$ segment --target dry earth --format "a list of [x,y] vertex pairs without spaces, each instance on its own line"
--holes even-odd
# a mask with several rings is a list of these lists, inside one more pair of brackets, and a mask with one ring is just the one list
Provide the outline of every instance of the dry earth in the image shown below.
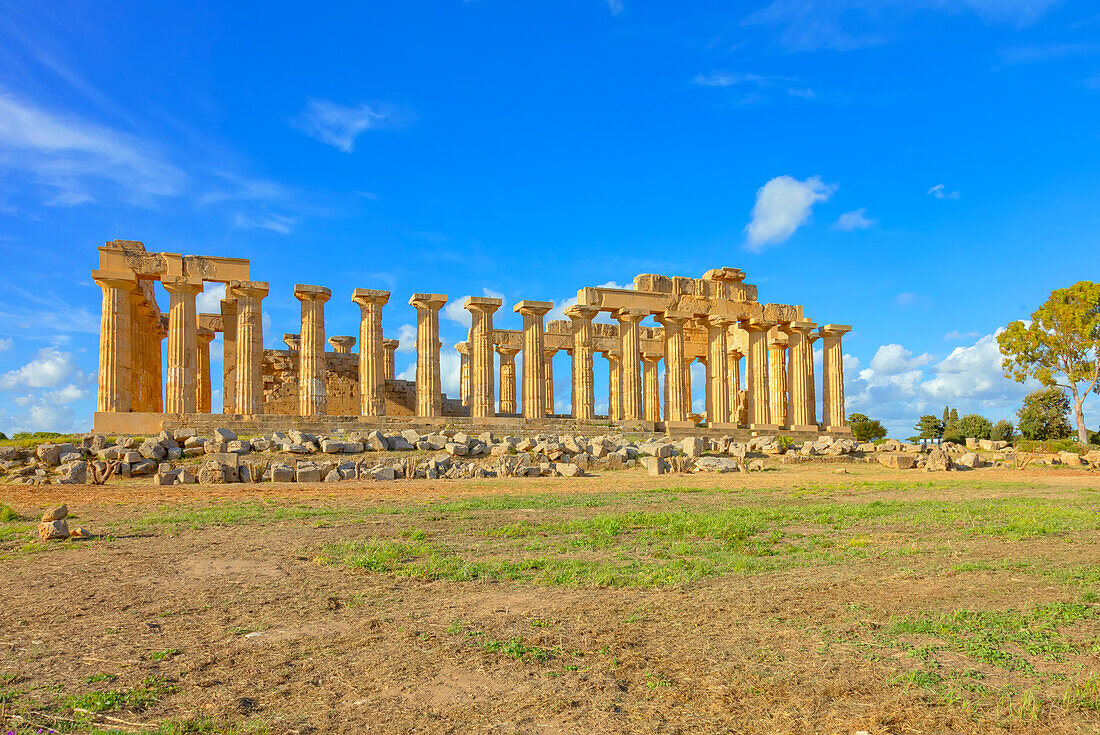
[[[752,475],[650,477],[635,469],[576,479],[542,478],[323,485],[154,486],[134,481],[102,487],[0,486],[0,500],[21,517],[0,522],[0,720],[14,732],[171,732],[808,733],[1096,733],[1100,727],[1100,475],[1070,470],[985,470],[966,473],[898,472],[860,464],[841,476],[831,468],[783,467]],[[33,542],[35,516],[61,501],[99,537],[88,542]]]

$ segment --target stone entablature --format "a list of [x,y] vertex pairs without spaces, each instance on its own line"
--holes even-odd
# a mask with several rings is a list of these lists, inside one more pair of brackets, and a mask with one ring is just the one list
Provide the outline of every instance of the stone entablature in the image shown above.
[[[736,268],[714,268],[699,278],[638,274],[631,289],[581,288],[565,320],[546,321],[552,302],[524,300],[512,307],[524,322],[521,330],[494,329],[494,315],[503,305],[500,299],[470,297],[462,305],[472,313],[469,339],[454,346],[460,357],[460,398],[443,396],[438,313],[447,301],[445,294],[413,293],[408,303],[417,310],[417,381],[394,380],[394,354],[399,342],[383,337],[382,313],[390,292],[357,288],[350,299],[360,307],[360,334],[325,337],[325,313],[332,292],[322,286],[297,284],[293,293],[302,305],[300,333],[283,335],[287,350],[263,350],[262,301],[269,293],[268,283],[251,281],[248,260],[147,252],[141,242],[115,240],[100,248],[100,267],[92,275],[103,290],[98,413],[189,414],[212,412],[209,344],[218,332],[223,336],[222,413],[248,418],[264,414],[309,416],[520,418],[530,422],[554,416],[554,356],[563,351],[572,361],[570,419],[594,422],[594,355],[607,360],[609,408],[605,419],[643,428],[686,429],[703,422],[712,430],[746,429],[757,432],[845,432],[842,336],[852,328],[845,325],[817,325],[804,317],[802,306],[758,302],[758,289]],[[226,283],[226,295],[217,314],[196,314],[196,298],[206,282]],[[825,355],[818,412],[812,343],[822,338]],[[171,298],[168,313],[161,312],[152,286],[159,279]],[[694,361],[706,366],[704,384],[692,386],[690,367]],[[692,396],[706,398],[703,415],[693,412]],[[161,371],[164,338],[168,344],[166,372]]]

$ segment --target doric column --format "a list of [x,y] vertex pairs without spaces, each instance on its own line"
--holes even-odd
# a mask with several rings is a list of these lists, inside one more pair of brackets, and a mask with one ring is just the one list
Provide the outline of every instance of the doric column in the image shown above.
[[590,421],[595,418],[593,360],[592,318],[599,312],[596,308],[586,306],[574,305],[565,309],[565,314],[571,319],[573,336],[572,367],[572,414],[575,419]]
[[98,397],[97,408],[99,412],[125,412],[131,409],[130,376],[132,327],[131,320],[130,292],[137,288],[136,279],[130,274],[113,274],[95,270],[92,278],[101,288],[103,293],[100,332]]
[[417,417],[435,417],[442,415],[442,394],[440,364],[440,349],[438,312],[447,300],[446,295],[438,294],[416,293],[410,298],[409,303],[417,309],[416,379],[416,399]]
[[460,397],[461,405],[465,406],[469,406],[470,386],[470,375],[469,346],[468,342],[463,341],[455,344],[455,349],[458,353],[460,357]]
[[730,401],[730,423],[739,423],[741,412],[741,361],[743,354],[737,347],[729,347],[727,351],[728,373]]
[[202,285],[182,280],[162,279],[162,284],[170,296],[170,302],[168,336],[166,413],[173,414],[196,413],[197,354],[197,330],[196,295],[202,291]]
[[515,358],[520,349],[498,345],[495,349],[500,357],[500,402],[499,413],[504,414],[514,414],[518,413],[517,400]]
[[234,392],[235,403],[234,413],[245,415],[263,414],[262,350],[263,346],[261,301],[268,293],[268,284],[264,282],[232,282],[229,288],[237,303],[235,387]]
[[730,423],[727,341],[727,332],[730,322],[726,317],[713,315],[706,319],[708,347],[707,368],[707,425],[724,424]]
[[356,343],[356,337],[348,335],[330,336],[327,341],[328,345],[332,347],[335,354],[350,354],[352,349]]
[[383,348],[383,369],[384,379],[390,381],[395,380],[395,353],[400,343],[399,340],[386,338],[382,340]]
[[823,417],[826,432],[850,432],[846,423],[844,388],[843,357],[841,342],[842,336],[852,330],[851,326],[844,325],[826,324],[819,329],[823,342]]
[[236,409],[235,395],[236,381],[236,363],[237,359],[236,346],[237,324],[238,320],[237,311],[237,303],[228,285],[226,291],[227,298],[220,302],[220,310],[223,326],[222,341],[223,356],[222,365],[222,413],[233,414]]
[[152,401],[151,410],[156,413],[164,412],[164,388],[162,366],[163,347],[162,342],[167,336],[167,330],[158,313],[153,321],[151,328],[151,348],[152,372],[151,376],[152,390],[151,397]]
[[[494,312],[503,304],[502,299],[479,297],[468,297],[463,305],[471,314],[471,325],[469,333],[470,379],[470,416],[480,418],[493,417],[496,411],[495,407],[493,341],[494,328],[493,323]],[[514,372],[512,397],[514,403]]]
[[[808,334],[816,325],[811,322],[803,321],[781,324],[780,328],[788,337],[788,376],[788,414],[791,431],[817,431],[812,395],[812,350]],[[807,362],[807,351],[810,357]]]
[[130,356],[130,410],[136,412],[143,412],[147,410],[146,403],[146,380],[147,360],[144,351],[144,338],[147,333],[147,327],[143,322],[143,315],[145,300],[143,291],[139,287],[129,292]]
[[324,305],[331,297],[331,291],[327,288],[315,285],[295,284],[294,295],[301,303],[301,337],[299,353],[299,382],[298,386],[299,408],[299,416],[323,415],[327,413],[327,394],[325,378],[326,367]]
[[545,414],[545,372],[543,366],[544,336],[544,315],[553,308],[553,304],[548,302],[524,300],[514,305],[514,312],[523,315],[523,334],[524,338],[523,355],[523,413],[525,418],[532,419],[542,418]]
[[668,403],[668,421],[690,421],[691,407],[691,380],[690,365],[684,354],[684,325],[692,316],[671,311],[666,311],[656,318],[664,328],[664,380],[668,387],[668,394],[664,401]]
[[750,320],[741,320],[742,328],[748,332],[748,356],[747,363],[748,409],[749,429],[774,430],[778,427],[771,421],[769,393],[767,333],[772,323],[754,319]]
[[297,333],[284,333],[281,340],[286,344],[288,352],[295,354],[299,353],[301,342],[301,335]]
[[622,385],[621,402],[623,419],[628,420],[643,420],[644,413],[642,382],[639,322],[649,314],[643,309],[619,309],[614,315],[619,324],[621,354]]
[[360,390],[360,414],[366,416],[381,416],[385,414],[385,348],[382,326],[382,308],[389,300],[390,292],[370,289],[353,289],[352,301],[360,306],[359,351],[358,371]]
[[616,421],[622,420],[623,416],[621,398],[622,377],[621,354],[618,350],[611,350],[603,353],[608,362],[609,368],[608,413],[609,420]]
[[559,348],[544,347],[543,354],[544,378],[544,395],[546,415],[550,416],[555,414],[554,393],[553,359]]
[[652,353],[646,352],[641,355],[643,368],[642,372],[644,413],[645,421],[661,422],[660,388],[658,374],[658,364],[662,356],[661,353]]
[[769,390],[771,422],[781,427],[789,426],[787,355],[788,344],[786,336],[781,333],[776,333],[769,336],[768,346],[769,350]]
[[804,356],[807,373],[808,407],[810,423],[816,431],[819,427],[817,419],[816,384],[816,370],[814,356],[813,344],[820,339],[820,334],[815,331],[804,332],[805,352]]
[[211,412],[212,385],[211,380],[210,345],[215,336],[215,332],[205,328],[199,328],[196,333],[197,351],[196,409],[197,413],[207,414]]

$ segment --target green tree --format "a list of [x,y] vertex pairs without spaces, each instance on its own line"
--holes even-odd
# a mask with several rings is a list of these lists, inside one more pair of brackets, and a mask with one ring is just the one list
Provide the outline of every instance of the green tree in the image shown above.
[[1012,422],[1007,420],[1000,420],[994,425],[990,435],[991,440],[1012,442],[1015,436],[1015,428]]
[[848,417],[848,424],[852,431],[854,438],[861,442],[871,442],[885,437],[887,433],[885,428],[880,421],[871,419],[864,414],[854,413]]
[[1025,397],[1023,404],[1017,413],[1019,431],[1024,438],[1034,440],[1052,440],[1064,438],[1070,434],[1071,430],[1067,417],[1070,407],[1069,401],[1062,388],[1052,387],[1032,392]]
[[1020,321],[1011,322],[997,337],[1004,360],[1002,367],[1006,374],[1020,383],[1033,376],[1045,387],[1061,387],[1071,393],[1079,442],[1089,443],[1082,406],[1085,399],[1097,386],[1100,374],[1100,285],[1089,281],[1081,281],[1068,288],[1055,290],[1045,304],[1033,313],[1030,325]]
[[957,421],[956,425],[958,433],[964,438],[989,439],[993,426],[989,420],[983,416],[975,414],[971,414],[962,417]]
[[[944,432],[944,422],[940,419],[933,415],[923,415],[913,429],[918,432],[917,437],[920,439],[933,439],[942,437]],[[945,408],[945,415],[947,413]]]

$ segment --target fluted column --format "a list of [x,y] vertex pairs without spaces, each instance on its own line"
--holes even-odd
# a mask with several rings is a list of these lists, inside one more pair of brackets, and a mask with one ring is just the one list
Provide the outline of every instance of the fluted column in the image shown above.
[[623,419],[628,420],[642,420],[644,416],[641,365],[640,338],[639,322],[649,314],[641,309],[619,309],[614,315],[619,324],[621,352],[622,387],[621,400]]
[[440,363],[440,349],[438,311],[447,301],[446,295],[438,294],[417,293],[410,298],[409,303],[417,309],[416,379],[416,397],[417,417],[433,417],[442,415],[442,393]]
[[571,319],[573,335],[572,370],[572,414],[575,419],[589,421],[595,419],[592,320],[599,310],[589,306],[572,305],[565,310],[565,314]]
[[554,393],[553,359],[559,348],[554,348],[544,347],[543,354],[544,378],[544,395],[546,416],[554,415],[555,411]]
[[245,415],[263,414],[262,350],[263,346],[261,301],[268,293],[268,284],[264,282],[232,282],[229,288],[236,300],[237,306],[235,387],[234,391],[235,413]]
[[658,371],[658,364],[661,358],[661,353],[643,353],[641,357],[643,366],[642,373],[644,409],[644,417],[646,421],[657,422],[661,421],[660,389]]
[[843,364],[843,355],[841,343],[842,336],[851,330],[851,326],[828,324],[821,327],[820,331],[823,341],[823,409],[825,430],[829,432],[851,432],[846,423]]
[[805,351],[804,358],[806,363],[809,419],[815,430],[819,428],[817,417],[816,384],[816,370],[814,356],[813,344],[820,339],[820,334],[815,331],[804,332]]
[[668,387],[668,394],[664,401],[668,403],[668,420],[678,424],[690,420],[691,408],[691,375],[684,351],[684,325],[692,316],[668,311],[656,318],[664,328],[664,380]]
[[789,419],[787,357],[788,342],[785,335],[778,333],[769,336],[769,388],[771,422],[781,427],[789,426]]
[[730,423],[739,423],[741,412],[741,361],[743,354],[737,347],[728,347],[727,354],[730,403]]
[[167,336],[167,330],[163,324],[159,313],[152,323],[150,358],[152,362],[152,371],[151,376],[152,390],[151,397],[152,401],[151,410],[156,413],[164,412],[164,388],[162,366],[163,347],[162,342]]
[[399,340],[386,338],[382,340],[384,352],[383,357],[383,369],[384,379],[390,381],[395,380],[395,353],[400,344]]
[[460,401],[462,406],[469,406],[470,396],[470,383],[471,377],[470,372],[469,349],[469,343],[464,341],[455,344],[455,349],[458,353],[460,357]]
[[727,331],[730,321],[723,316],[711,316],[706,319],[708,352],[707,363],[707,425],[730,424],[728,363],[727,346]]
[[366,416],[381,416],[385,414],[385,380],[387,379],[384,354],[386,350],[382,327],[382,310],[390,298],[390,292],[370,289],[353,289],[352,301],[360,306],[359,351],[359,360],[358,369],[360,393],[360,414]]
[[211,378],[210,344],[216,333],[209,329],[199,328],[196,333],[197,353],[196,407],[198,413],[206,414],[211,413],[212,386]]
[[334,354],[350,354],[352,349],[356,343],[356,337],[348,335],[338,335],[327,338],[328,345],[332,347]]
[[787,335],[788,343],[787,355],[788,373],[788,415],[792,431],[813,431],[817,429],[812,396],[812,349],[806,335],[817,325],[804,321],[781,324],[780,328]]
[[298,387],[299,415],[304,416],[325,415],[327,411],[327,391],[325,377],[326,370],[324,305],[331,297],[331,290],[321,286],[302,284],[295,284],[294,295],[301,303],[301,322],[299,360],[299,382]]
[[[692,364],[697,359],[694,357],[685,357],[684,366],[684,378],[687,421],[693,422],[692,416],[694,415],[693,400],[692,377],[691,368]],[[705,359],[700,358],[701,363],[705,365]]]
[[102,309],[100,329],[98,392],[97,408],[99,412],[125,412],[131,409],[130,373],[132,329],[131,324],[130,292],[137,287],[136,280],[131,276],[94,271],[93,278],[102,290]]
[[162,279],[162,284],[170,296],[168,339],[166,412],[172,414],[196,413],[197,354],[197,336],[196,295],[202,291],[202,285],[181,280]]
[[747,362],[748,408],[749,428],[759,430],[774,430],[778,428],[771,420],[770,412],[767,333],[772,323],[753,319],[741,321],[742,327],[748,334],[748,358]]
[[523,355],[523,413],[525,418],[530,419],[544,418],[545,412],[545,371],[543,365],[544,341],[544,316],[554,305],[550,302],[524,300],[514,305],[514,312],[523,315],[523,334],[524,338]]
[[496,411],[494,386],[495,382],[493,353],[494,313],[503,303],[501,299],[480,297],[468,297],[463,305],[471,314],[471,325],[469,333],[470,397],[470,416],[482,418],[494,416]]
[[222,378],[222,412],[228,414],[234,413],[236,409],[235,391],[236,387],[236,371],[237,353],[236,349],[238,317],[237,313],[238,305],[227,285],[227,298],[220,302],[220,309],[223,325],[222,345],[223,353]]
[[617,421],[622,420],[621,388],[622,382],[621,353],[612,349],[603,353],[608,362],[609,372],[608,407],[608,420]]
[[143,323],[143,315],[145,300],[143,292],[140,287],[129,292],[130,326],[130,410],[136,412],[143,412],[148,410],[146,406],[146,381],[147,359],[144,351],[145,337],[147,333],[147,325]]
[[500,357],[500,398],[499,413],[504,414],[518,414],[515,358],[520,349],[497,345],[496,351]]

